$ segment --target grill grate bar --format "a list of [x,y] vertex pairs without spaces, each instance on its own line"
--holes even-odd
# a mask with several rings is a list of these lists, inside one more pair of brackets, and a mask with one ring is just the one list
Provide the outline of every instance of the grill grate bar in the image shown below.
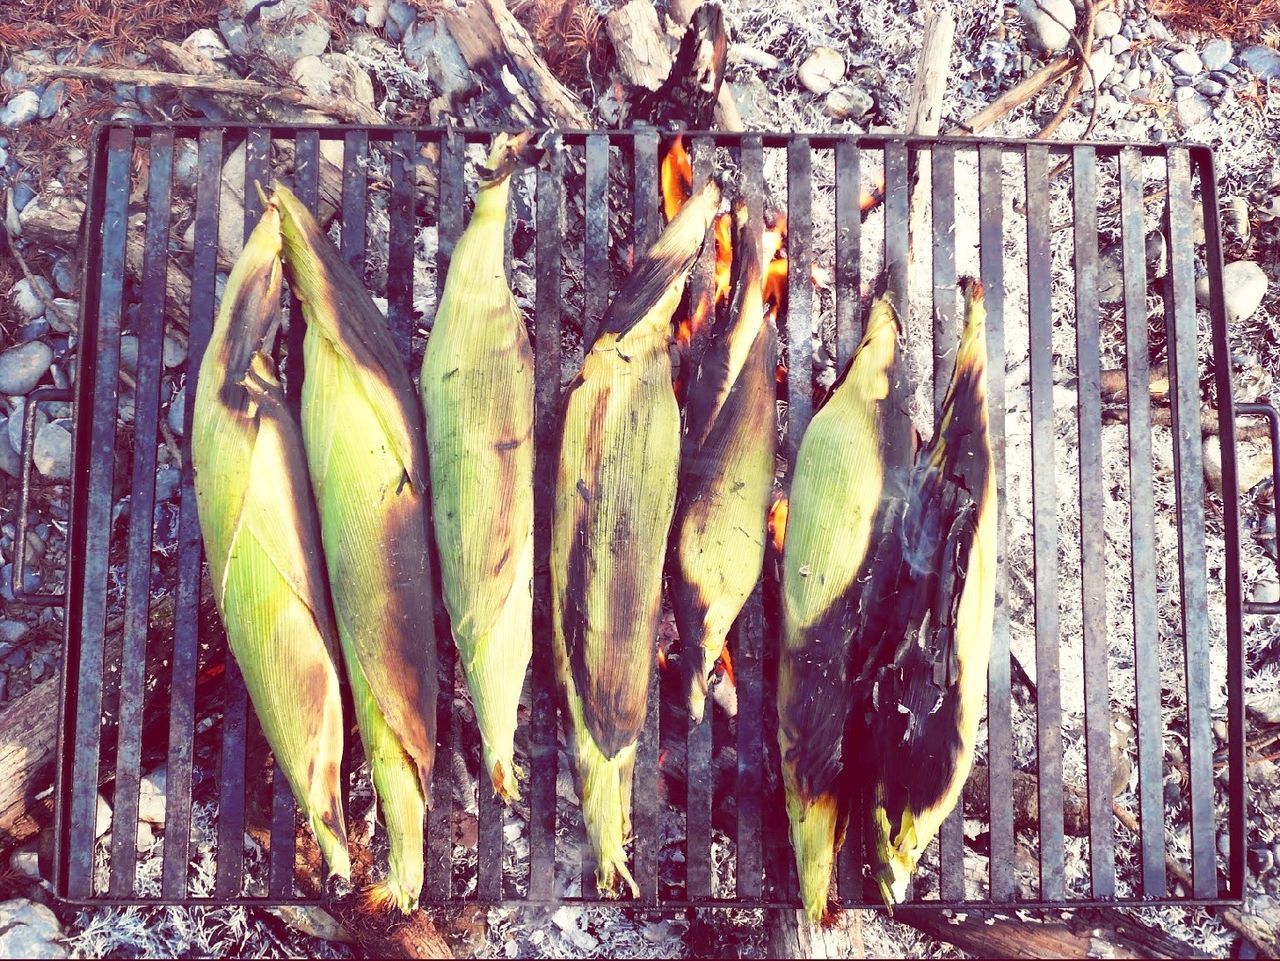
[[608,247],[609,243],[609,206],[608,197],[610,150],[608,135],[597,134],[587,137],[585,151],[585,192],[584,276],[586,285],[584,300],[585,312],[582,338],[584,349],[589,348],[607,308],[610,295]]
[[[811,244],[793,243],[788,246],[786,366],[787,370],[787,430],[789,462],[794,466],[802,436],[812,417],[813,297]],[[787,145],[787,211],[789,235],[804,238],[812,237],[812,163],[810,146],[806,138],[797,138]]]
[[[933,370],[934,422],[940,416],[956,354],[958,341],[957,310],[955,214],[955,152],[953,146],[943,145],[932,150],[931,167],[933,202],[932,206],[933,310]],[[939,832],[939,890],[942,901],[962,901],[965,897],[963,807],[961,803],[944,821]]]
[[1177,493],[1182,612],[1187,690],[1187,732],[1190,775],[1190,812],[1192,851],[1192,888],[1196,897],[1213,897],[1217,892],[1214,819],[1213,746],[1208,685],[1209,665],[1205,549],[1204,482],[1200,428],[1200,396],[1198,375],[1192,204],[1189,159],[1186,149],[1170,150],[1167,175],[1170,230],[1170,287],[1167,305],[1170,392],[1173,398],[1174,460],[1178,478]]
[[[215,881],[215,896],[221,898],[239,896],[243,885],[243,844],[247,785],[245,781],[246,751],[249,730],[248,699],[241,672],[228,646],[226,653],[223,686],[223,740],[219,763],[218,849]],[[247,241],[262,211],[261,199],[255,187],[260,184],[266,189],[269,176],[271,138],[265,130],[255,129],[247,133],[243,186],[244,224],[242,237]]]
[[[406,357],[409,356],[414,324],[414,200],[416,188],[416,140],[411,132],[397,132],[389,152],[391,180],[389,204],[388,277],[388,319],[393,338]],[[449,222],[443,215],[442,207],[442,227]],[[459,196],[453,199],[461,200],[461,187],[457,186]]]
[[983,144],[979,147],[980,265],[985,291],[988,356],[987,378],[990,437],[994,455],[998,520],[997,541],[996,607],[994,616],[987,696],[989,820],[989,874],[991,899],[999,903],[1014,899],[1013,737],[1010,704],[1010,650],[1006,568],[1007,542],[1005,450],[1005,365],[1004,299],[1005,287],[1002,150],[997,145]]
[[369,150],[369,132],[362,130],[352,130],[345,133],[341,202],[342,208],[341,237],[341,253],[348,264],[360,278],[364,276],[367,235],[366,213],[368,198],[367,169]]
[[[657,903],[659,890],[658,847],[655,841],[661,829],[658,814],[659,772],[659,691],[653,675],[657,670],[650,666],[645,724],[638,742],[633,782],[641,788],[633,794],[633,874],[639,889],[639,901],[649,904]],[[643,131],[634,138],[633,214],[637,257],[652,246],[660,232],[660,205],[658,193],[658,137],[655,131]]]
[[[1230,357],[1231,352],[1222,274],[1224,263],[1221,234],[1213,227],[1220,205],[1212,152],[1202,148],[1195,156],[1206,228],[1205,258],[1209,274],[1212,349],[1214,358]],[[1240,750],[1228,751],[1228,830],[1230,846],[1226,864],[1229,896],[1243,898],[1246,880],[1246,840],[1248,831],[1245,760]],[[1223,521],[1226,556],[1223,580],[1226,596],[1226,623],[1239,624],[1242,612],[1239,503],[1235,497],[1223,497]],[[1233,746],[1247,743],[1243,708],[1244,642],[1242,633],[1228,631],[1227,643],[1228,743]],[[1234,396],[1230,363],[1217,362],[1214,367],[1221,438],[1234,437]],[[1221,443],[1223,491],[1238,491],[1236,447],[1231,442]],[[1272,435],[1273,449],[1280,448],[1274,428]]]
[[[540,322],[535,332],[535,550],[535,638],[551,639],[549,555],[555,480],[557,470],[555,430],[559,411],[561,296],[559,280],[561,244],[564,224],[560,187],[564,166],[564,156],[553,143],[548,166],[538,170],[536,188],[536,309]],[[545,642],[533,645],[532,666],[533,691],[530,742],[530,865],[529,896],[550,899],[555,893],[557,769],[556,686],[551,644]]]
[[[136,825],[138,820],[143,698],[145,691],[156,470],[156,444],[165,306],[163,295],[143,301],[139,315],[134,426],[135,441],[128,538],[128,565],[125,592],[124,637],[120,664],[118,738],[115,769],[114,815],[121,825]],[[164,291],[174,142],[171,130],[153,136],[150,144],[147,227],[144,251],[144,287]],[[128,897],[134,890],[137,854],[137,833],[124,829],[112,833],[109,890],[111,897]]]
[[[184,450],[180,487],[181,495],[178,540],[178,582],[174,627],[174,649],[171,662],[168,760],[166,770],[166,827],[163,845],[162,893],[165,898],[181,898],[186,895],[191,832],[192,772],[195,684],[200,631],[199,611],[202,565],[202,543],[196,509],[193,469],[189,450]],[[184,437],[189,437],[194,407],[196,377],[210,334],[215,306],[216,242],[196,245],[192,274],[189,339],[189,372],[184,389]],[[222,131],[206,128],[199,136],[195,234],[211,239],[218,236],[223,139]]]
[[1166,892],[1164,829],[1163,727],[1156,599],[1154,490],[1151,428],[1150,375],[1147,315],[1147,286],[1143,198],[1144,182],[1140,154],[1127,149],[1120,157],[1120,167],[1125,289],[1126,365],[1129,409],[1128,442],[1130,469],[1130,508],[1135,650],[1134,654],[1143,884],[1143,895],[1162,898]]
[[1075,249],[1075,270],[1078,394],[1077,417],[1079,440],[1080,492],[1081,603],[1084,652],[1085,725],[1092,895],[1103,900],[1115,895],[1115,879],[1110,732],[1111,716],[1107,677],[1109,639],[1106,624],[1106,547],[1101,408],[1101,367],[1098,294],[1097,165],[1093,149],[1079,146],[1073,150]]
[[1047,147],[1026,148],[1026,174],[1031,407],[1032,423],[1032,470],[1034,545],[1036,560],[1034,575],[1037,695],[1038,773],[1040,836],[1041,898],[1054,901],[1064,897],[1064,815],[1062,791],[1062,739],[1058,650],[1059,646],[1058,595],[1059,571],[1052,353],[1045,346],[1051,344],[1053,333],[1048,162],[1050,155]]

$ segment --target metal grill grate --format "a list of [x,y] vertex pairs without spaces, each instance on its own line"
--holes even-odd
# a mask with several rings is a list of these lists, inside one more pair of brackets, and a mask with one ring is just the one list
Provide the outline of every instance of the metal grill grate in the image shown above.
[[[969,801],[969,826],[953,815],[917,878],[916,897],[926,904],[1228,903],[1242,898],[1245,865],[1242,613],[1229,353],[1212,157],[1207,148],[706,133],[691,139],[696,178],[735,165],[760,225],[767,195],[789,215],[789,300],[784,331],[784,453],[793,457],[829,364],[844,367],[860,336],[863,291],[882,269],[899,306],[911,305],[907,344],[933,344],[918,400],[926,414],[945,386],[957,333],[956,271],[980,273],[988,287],[991,423],[1000,481],[1001,571],[985,725],[987,781]],[[465,221],[468,147],[488,140],[482,131],[176,125],[103,127],[96,144],[87,226],[78,377],[62,728],[57,785],[57,894],[77,903],[273,903],[314,898],[298,869],[304,846],[287,786],[271,774],[242,685],[201,589],[202,558],[190,464],[184,453],[175,509],[160,503],[155,487],[165,407],[184,391],[189,429],[196,368],[215,312],[222,163],[243,143],[245,231],[261,209],[253,184],[285,175],[306,204],[335,206],[343,254],[357,271],[385,262],[388,322],[415,369],[422,349],[414,298],[434,296],[413,281],[423,230],[439,237],[433,281],[438,286]],[[550,903],[593,899],[572,804],[557,804],[558,747],[546,577],[555,423],[562,374],[602,316],[610,295],[610,244],[652,242],[660,229],[657,133],[563,133],[516,215],[508,255],[531,274],[537,382],[536,638],[527,735],[528,806],[506,813],[448,758],[462,749],[464,721],[455,707],[453,645],[441,644],[440,751],[429,823],[426,901]],[[795,881],[777,775],[770,570],[730,636],[739,693],[737,722],[696,727],[661,711],[654,684],[635,777],[633,868],[644,905],[755,907],[795,902]],[[141,772],[161,762],[167,770],[161,877],[140,876],[136,840]],[[189,278],[190,377],[178,382],[161,364],[166,279],[176,267]],[[1126,469],[1107,474],[1101,387],[1102,360],[1120,357],[1128,379]],[[918,242],[932,247],[923,281],[908,271],[909,177],[929,163],[935,211]],[[1206,499],[1199,428],[1202,389],[1217,396],[1225,501]],[[1123,304],[1100,311],[1100,218],[1119,227]],[[1112,818],[1111,764],[1135,760],[1140,838]],[[1158,209],[1143,190],[1167,189],[1167,269],[1149,283],[1144,237]],[[1174,431],[1153,430],[1148,388],[1153,355],[1167,356]],[[139,338],[131,424],[117,430],[123,329]],[[193,254],[173,239],[188,218],[174,162],[195,147]],[[853,832],[838,865],[843,902],[861,904],[861,838]],[[1083,836],[1069,836],[1063,802],[1081,765],[1088,812]],[[1039,820],[1015,825],[1015,780],[1034,776]],[[1136,717],[1136,745],[1113,754],[1112,712]],[[881,172],[884,208],[863,220],[859,185]],[[98,787],[113,797],[115,831],[94,840]],[[1164,738],[1183,745],[1185,777],[1167,788]],[[373,190],[387,192],[387,241],[368,224]],[[1211,279],[1211,308],[1198,314],[1194,288],[1197,257]],[[672,818],[684,818],[682,860],[661,855]],[[1165,873],[1166,856],[1186,864],[1193,890],[1176,889]],[[1185,810],[1190,842],[1165,829],[1166,804]],[[139,281],[127,280],[127,236],[142,237]],[[527,821],[527,872],[504,828]],[[685,746],[688,791],[672,777],[670,745]],[[1054,197],[1068,196],[1075,215],[1059,230],[1052,222]],[[1215,753],[1211,713],[1223,711],[1230,737]],[[1154,491],[1171,487],[1177,509],[1159,516]],[[1119,537],[1103,520],[1117,502],[1128,519]],[[197,855],[217,865],[211,886],[196,878]],[[263,823],[261,854],[242,841],[255,822]],[[1117,610],[1106,591],[1118,582],[1133,606]],[[1177,552],[1170,566],[1158,556],[1166,527]],[[1028,387],[1005,376],[1029,357]],[[1053,289],[1054,265],[1073,279],[1074,290]],[[1159,294],[1166,310],[1148,325],[1149,295]],[[1014,696],[1034,673],[1035,704]],[[1005,467],[1027,453],[1028,472],[1015,478]],[[126,493],[129,519],[114,521],[113,505]],[[1211,704],[1211,681],[1227,690],[1224,704]],[[1099,207],[1100,192],[1119,192],[1119,205]],[[715,793],[713,758],[729,769]],[[1195,206],[1203,212],[1204,238],[1194,236]],[[475,838],[459,834],[471,809]],[[691,283],[709,283],[709,261]]]

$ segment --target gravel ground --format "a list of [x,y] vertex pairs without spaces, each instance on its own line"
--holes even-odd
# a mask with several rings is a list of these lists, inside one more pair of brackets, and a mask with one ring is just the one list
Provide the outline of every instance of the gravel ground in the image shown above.
[[[1098,93],[1086,93],[1056,135],[1065,139],[1084,135],[1096,107],[1094,137],[1143,142],[1196,141],[1215,147],[1232,275],[1227,286],[1237,400],[1279,399],[1273,385],[1280,363],[1280,167],[1277,163],[1280,53],[1265,44],[1183,32],[1175,35],[1138,0],[1102,17],[1090,61]],[[40,83],[22,73],[0,34],[0,186],[7,186],[4,215],[8,238],[33,273],[29,279],[10,257],[0,262],[0,401],[0,593],[7,603],[15,554],[19,431],[27,396],[37,386],[68,386],[77,347],[73,326],[79,283],[74,252],[49,249],[30,239],[32,227],[60,194],[83,195],[86,152],[68,133],[85,114],[126,118],[182,116],[189,107],[140,87],[87,91],[80,84]],[[780,5],[750,0],[725,4],[732,35],[730,85],[749,128],[875,132],[900,127],[914,75],[923,16],[917,3],[868,0],[853,10],[832,0]],[[231,1],[222,17],[194,23],[188,46],[218,58],[247,55],[255,75],[295,74],[305,84],[345,83],[371,100],[391,122],[419,121],[445,85],[425,56],[415,9],[399,0],[330,4],[323,0],[283,0],[275,33]],[[494,908],[480,927],[448,920],[462,947],[503,956],[680,956],[716,945],[750,957],[763,952],[761,920],[752,911],[689,919],[641,919],[615,909],[562,909],[547,917]],[[46,950],[65,944],[77,955],[341,955],[348,949],[299,933],[310,920],[241,909],[59,911]],[[1066,37],[1027,0],[942,0],[959,22],[942,127],[969,118],[1065,46]],[[37,470],[26,551],[30,590],[56,587],[66,554],[66,481],[70,472],[69,409],[49,404],[37,415],[34,454]],[[1127,431],[1113,424],[1103,432],[1108,572],[1107,622],[1114,667],[1132,656],[1132,609],[1122,572],[1129,568]],[[1161,605],[1162,675],[1166,716],[1166,834],[1172,855],[1187,859],[1186,786],[1177,773],[1185,763],[1184,679],[1176,598]],[[1265,442],[1242,442],[1245,593],[1256,600],[1280,600],[1274,509]],[[1036,664],[1031,616],[1029,450],[1014,444],[1008,451],[1010,646],[1033,682]],[[57,672],[62,612],[6,606],[0,616],[0,702],[20,696]],[[1250,911],[1280,930],[1280,825],[1276,818],[1280,779],[1274,760],[1251,765]],[[1255,724],[1280,724],[1280,619],[1248,618],[1248,697]],[[1015,269],[1026,254],[1015,245],[1008,250],[1007,416],[1011,434],[1029,421],[1024,287]],[[1061,607],[1065,771],[1083,776],[1080,606],[1065,599]],[[1215,719],[1225,718],[1222,604],[1223,545],[1211,443],[1206,446],[1209,499],[1208,564],[1212,620],[1211,696]],[[1060,407],[1056,433],[1059,456],[1060,564],[1064,584],[1079,576],[1079,517],[1074,418]],[[1163,598],[1178,584],[1171,431],[1156,427],[1157,581]],[[1069,403],[1076,369],[1070,247],[1054,242],[1055,383]],[[1168,909],[1142,912],[1174,934],[1215,954],[1227,954],[1235,935],[1209,913]],[[871,956],[939,956],[944,950],[877,914],[867,914],[863,936]],[[79,41],[70,47],[47,41],[26,56],[146,63],[142,54]],[[1032,136],[1058,108],[1059,89],[1018,110],[990,133]],[[833,237],[833,176],[821,163],[815,167],[815,231]],[[972,204],[963,191],[957,219],[958,266],[976,270]],[[1015,700],[1018,763],[1034,764],[1035,705]],[[176,473],[162,445],[157,521],[171,526],[176,516]],[[165,342],[166,399],[181,396],[186,342],[176,333]],[[423,228],[416,239],[419,290],[433,291],[434,229]],[[1131,674],[1116,672],[1110,696],[1118,731],[1132,718]],[[1120,307],[1102,289],[1104,344],[1124,339]],[[1068,884],[1083,891],[1086,841],[1069,838]],[[1136,845],[1122,841],[1117,850],[1122,895],[1135,883]],[[1050,196],[1054,223],[1070,222],[1070,192],[1060,183]],[[1025,223],[1025,196],[1006,195],[1006,224]],[[1102,222],[1103,260],[1119,238],[1115,216]],[[1117,197],[1115,177],[1104,170],[1098,186],[1103,208]],[[386,265],[372,258],[367,271],[372,289],[385,288]],[[386,231],[385,211],[370,214],[370,249]],[[832,324],[830,292],[818,289],[819,325]],[[38,874],[29,848],[15,855],[14,871]],[[159,858],[143,858],[143,883],[157,883]],[[772,160],[767,175],[777,194],[785,183],[783,167]],[[178,180],[191,183],[194,158],[179,157]],[[1117,797],[1136,811],[1133,775]],[[927,311],[929,287],[917,287],[912,305]],[[427,323],[435,304],[426,294],[415,306]],[[29,884],[20,892],[35,901],[48,900],[41,886]],[[986,861],[970,851],[970,874],[981,878]],[[919,418],[927,433],[930,415],[922,387]],[[873,275],[878,251],[869,247],[863,276]],[[180,404],[168,404],[167,418],[180,431]],[[325,50],[346,52],[349,60],[316,61]],[[1064,20],[1071,0],[1045,1]],[[1146,228],[1158,238],[1159,212],[1153,207]],[[1111,351],[1103,366],[1121,366],[1124,355]],[[211,850],[200,849],[195,862],[209,868]],[[963,163],[957,173],[961,185],[974,175]],[[607,98],[585,98],[607,115]],[[1132,765],[1132,742],[1116,758]],[[879,223],[874,214],[863,234],[874,235]],[[517,269],[518,292],[532,288]],[[127,396],[121,423],[132,419]]]

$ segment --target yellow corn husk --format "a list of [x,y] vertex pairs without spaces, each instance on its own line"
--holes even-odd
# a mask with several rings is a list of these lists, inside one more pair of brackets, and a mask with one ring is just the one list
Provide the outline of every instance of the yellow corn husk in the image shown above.
[[587,832],[597,859],[597,883],[602,893],[615,895],[619,876],[636,892],[624,848],[630,828],[632,770],[654,664],[665,546],[674,510],[680,451],[680,426],[669,354],[671,318],[720,200],[714,181],[693,197],[640,261],[611,306],[567,398],[557,478],[551,552],[553,634],[557,672],[568,714],[567,739],[574,761]]
[[479,189],[472,219],[456,245],[422,365],[420,384],[429,453],[434,527],[440,558],[444,599],[473,699],[485,763],[495,793],[509,801],[519,798],[513,742],[521,693],[532,650],[534,362],[528,335],[505,276],[504,251],[513,145],[504,135],[495,144],[489,165],[492,175]]
[[307,325],[304,346],[305,375],[302,391],[302,430],[317,501],[339,633],[359,726],[390,844],[390,872],[372,896],[408,912],[416,905],[423,878],[423,823],[434,756],[437,684],[432,590],[428,569],[426,452],[419,407],[412,384],[379,310],[305,207],[286,188],[278,188],[271,201],[280,211],[286,268]]
[[890,599],[890,633],[882,647],[891,656],[874,674],[875,699],[867,708],[864,742],[872,778],[872,868],[887,906],[901,902],[918,859],[958,801],[970,771],[986,685],[995,600],[997,506],[987,411],[985,310],[981,283],[966,283],[967,317],[953,375],[932,441],[919,456],[898,538],[901,557],[895,582],[879,595]]
[[728,633],[759,578],[763,562],[776,447],[776,332],[764,306],[760,238],[750,236],[746,206],[740,203],[735,211],[736,234],[733,294],[727,325],[714,331],[689,384],[676,513],[672,531],[672,603],[682,643],[682,661],[691,717],[702,722],[709,677],[722,653]]
[[350,867],[342,805],[343,718],[336,662],[337,635],[324,578],[324,560],[300,428],[288,410],[270,358],[281,308],[280,224],[275,210],[267,209],[231,272],[200,368],[193,415],[191,446],[198,511],[217,605],[249,695],[276,760],[276,770],[287,779],[332,873],[348,879]]
[[848,814],[843,781],[845,726],[852,703],[847,668],[877,532],[885,508],[889,468],[884,457],[892,382],[898,358],[898,323],[888,298],[881,298],[871,308],[865,335],[846,373],[812,421],[802,440],[791,486],[783,552],[782,597],[784,628],[778,683],[779,743],[792,844],[795,851],[803,905],[810,918],[819,920],[826,911],[831,872]]

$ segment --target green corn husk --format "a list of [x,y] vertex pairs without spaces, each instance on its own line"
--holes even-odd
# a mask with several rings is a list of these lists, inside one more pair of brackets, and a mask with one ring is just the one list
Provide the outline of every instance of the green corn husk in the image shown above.
[[286,268],[307,325],[304,343],[305,376],[302,391],[302,428],[318,507],[338,628],[358,722],[391,847],[389,877],[372,891],[370,900],[410,911],[416,905],[423,879],[423,824],[434,757],[437,684],[432,590],[428,569],[426,453],[420,411],[409,377],[381,314],[360,282],[298,199],[282,186],[271,201],[280,210]]
[[682,645],[682,661],[691,717],[702,722],[709,676],[723,650],[728,633],[759,578],[765,553],[767,519],[772,489],[776,443],[776,330],[764,307],[760,238],[750,236],[746,205],[741,204],[735,210],[736,233],[733,296],[727,324],[714,330],[689,384],[676,513],[672,531],[671,597]]
[[986,688],[995,599],[997,506],[987,410],[985,310],[982,284],[973,280],[966,283],[967,316],[954,371],[931,443],[920,454],[895,542],[899,563],[881,569],[876,592],[884,600],[878,648],[888,654],[868,681],[877,694],[867,705],[862,737],[871,785],[871,867],[887,907],[902,901],[919,858],[959,800],[971,767]]
[[329,603],[319,531],[299,425],[288,410],[270,357],[281,307],[280,224],[275,209],[267,209],[231,272],[200,368],[192,424],[191,447],[198,511],[217,605],[249,695],[276,760],[276,770],[287,779],[332,873],[349,879],[350,865],[342,806],[343,719],[336,661],[337,633]]
[[489,163],[491,175],[479,189],[472,219],[456,245],[422,365],[420,382],[430,460],[433,518],[440,558],[444,599],[475,707],[485,766],[495,792],[508,801],[519,798],[513,743],[522,688],[532,651],[534,365],[529,337],[505,276],[504,247],[511,173],[518,145],[501,136],[495,144]]
[[801,442],[792,482],[783,554],[782,597],[784,632],[778,679],[779,743],[790,828],[804,908],[811,919],[819,920],[826,912],[832,866],[843,837],[848,814],[842,774],[845,763],[843,741],[852,698],[846,670],[866,586],[868,561],[875,555],[875,536],[883,514],[888,473],[883,451],[897,357],[898,323],[888,298],[881,298],[871,308],[865,335],[846,373],[811,422]]
[[713,181],[692,198],[640,261],[613,303],[567,397],[556,488],[551,553],[552,617],[557,674],[568,713],[567,738],[574,762],[587,832],[597,860],[597,882],[602,894],[614,895],[620,878],[636,893],[624,848],[630,828],[632,770],[654,665],[665,547],[675,503],[680,447],[680,426],[669,353],[671,318],[720,200]]

